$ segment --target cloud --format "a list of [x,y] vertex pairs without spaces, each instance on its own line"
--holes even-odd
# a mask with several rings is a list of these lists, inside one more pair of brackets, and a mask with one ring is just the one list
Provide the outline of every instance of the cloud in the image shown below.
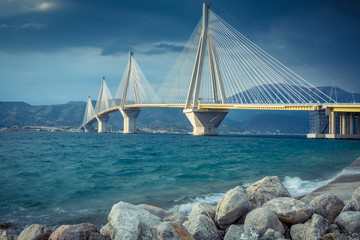
[[168,43],[159,43],[154,46],[154,48],[144,52],[145,54],[150,55],[156,55],[171,52],[180,52],[183,50],[184,46],[177,45]]
[[60,4],[54,0],[1,0],[0,3],[0,17],[6,17],[29,13],[34,12],[45,12],[57,9],[60,7]]
[[47,11],[55,9],[57,6],[58,5],[54,2],[44,2],[40,3],[35,6],[35,10],[42,11]]
[[3,28],[9,28],[11,26],[7,24],[0,24],[0,29]]
[[19,28],[23,28],[21,29],[28,28],[32,28],[37,29],[46,28],[47,26],[46,24],[36,23],[24,23],[26,24],[22,24]]

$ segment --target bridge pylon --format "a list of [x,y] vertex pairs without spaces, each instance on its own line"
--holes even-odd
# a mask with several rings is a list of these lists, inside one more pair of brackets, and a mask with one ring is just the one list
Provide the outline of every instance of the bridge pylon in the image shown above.
[[126,103],[128,94],[130,89],[129,89],[131,84],[132,85],[134,101],[133,103],[136,104],[140,104],[140,97],[137,78],[135,74],[136,74],[136,71],[134,61],[134,52],[130,50],[129,54],[129,58],[128,65],[126,71],[126,75],[125,79],[124,86],[121,98],[120,107],[119,109],[124,119],[123,133],[136,133],[136,119],[139,114],[141,110],[141,108],[136,108],[126,109]]
[[212,7],[212,3],[206,2],[203,3],[202,26],[202,30],[198,46],[190,84],[188,91],[184,112],[187,117],[190,121],[193,127],[193,135],[217,135],[217,131],[218,127],[227,114],[229,110],[219,110],[201,109],[199,96],[202,76],[206,51],[207,48],[208,54],[210,70],[212,93],[212,101],[214,104],[221,103],[226,103],[226,97],[222,78],[219,63],[216,47],[211,33],[211,29],[209,29],[209,24],[211,21],[209,12]]

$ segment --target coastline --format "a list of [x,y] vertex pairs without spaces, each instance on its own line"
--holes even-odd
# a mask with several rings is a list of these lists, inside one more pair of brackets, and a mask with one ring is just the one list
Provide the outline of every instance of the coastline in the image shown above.
[[308,203],[309,202],[316,197],[322,194],[330,193],[335,194],[344,202],[349,202],[351,198],[352,194],[356,188],[360,187],[360,158],[359,158],[353,162],[348,166],[342,170],[342,171],[335,179],[331,181],[327,184],[321,187],[316,189],[310,193],[305,195],[301,200]]

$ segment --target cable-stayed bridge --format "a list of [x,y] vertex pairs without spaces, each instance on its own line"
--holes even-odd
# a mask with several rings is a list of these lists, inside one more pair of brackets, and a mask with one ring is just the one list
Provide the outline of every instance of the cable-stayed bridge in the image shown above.
[[173,107],[182,108],[192,125],[194,135],[216,135],[218,127],[230,109],[290,110],[313,111],[312,132],[307,136],[315,138],[360,138],[360,104],[353,103],[349,104],[338,103],[332,98],[317,88],[315,84],[307,81],[256,45],[213,12],[211,3],[204,3],[202,17],[162,86],[156,94],[136,62],[133,51],[129,53],[129,61],[115,96],[112,96],[103,78],[98,98],[94,109],[89,97],[81,129],[88,130],[93,130],[93,123],[98,122],[98,132],[106,132],[106,125],[111,113],[120,111],[124,118],[124,133],[136,133],[136,119],[143,107]]

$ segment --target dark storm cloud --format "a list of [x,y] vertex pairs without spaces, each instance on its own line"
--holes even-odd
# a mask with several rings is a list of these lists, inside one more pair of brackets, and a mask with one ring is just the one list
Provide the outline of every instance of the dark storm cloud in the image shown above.
[[[180,52],[201,17],[203,0],[142,0],[132,1],[110,0],[0,0],[0,95],[6,100],[10,97],[15,100],[20,99],[26,94],[35,98],[49,89],[53,81],[69,84],[66,93],[70,100],[77,100],[76,96],[89,94],[80,92],[79,87],[70,85],[82,78],[87,85],[88,77],[83,74],[107,74],[113,61],[126,63],[126,54],[130,49],[135,51],[148,62],[141,61],[145,75],[149,74],[158,81],[170,71],[175,53]],[[213,0],[213,11],[232,26],[266,51],[283,61],[279,52],[284,52],[330,77],[351,83],[355,91],[360,91],[360,61],[358,57],[360,53],[360,1],[319,0],[315,1],[299,0],[292,1],[286,0]],[[18,87],[24,82],[30,85],[29,89],[22,89]],[[118,63],[116,70],[122,68]],[[54,91],[47,94],[55,96]],[[295,64],[289,67],[299,67]]]

